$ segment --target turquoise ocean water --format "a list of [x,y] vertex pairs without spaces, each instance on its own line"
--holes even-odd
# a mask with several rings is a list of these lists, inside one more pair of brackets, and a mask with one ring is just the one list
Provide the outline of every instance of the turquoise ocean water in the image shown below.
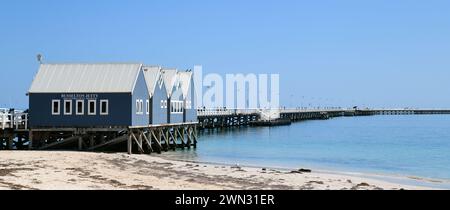
[[341,117],[328,120],[306,121],[295,123],[290,126],[277,127],[245,128],[232,129],[224,131],[206,131],[201,134],[197,149],[180,151],[172,154],[178,158],[206,162],[233,164],[287,168],[309,168],[325,170],[334,170],[351,172],[374,173],[391,175],[412,176],[440,179],[450,179],[450,115],[405,115],[399,116]]

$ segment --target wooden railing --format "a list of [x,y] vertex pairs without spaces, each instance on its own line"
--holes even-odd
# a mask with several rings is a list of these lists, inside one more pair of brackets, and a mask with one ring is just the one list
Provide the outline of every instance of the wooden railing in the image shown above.
[[4,130],[7,129],[28,129],[28,114],[18,110],[12,111],[10,109],[0,108],[0,129]]
[[219,116],[230,115],[249,114],[256,114],[258,113],[258,109],[235,109],[217,108],[210,108],[206,109],[198,109],[197,111],[197,115],[201,117],[206,116]]

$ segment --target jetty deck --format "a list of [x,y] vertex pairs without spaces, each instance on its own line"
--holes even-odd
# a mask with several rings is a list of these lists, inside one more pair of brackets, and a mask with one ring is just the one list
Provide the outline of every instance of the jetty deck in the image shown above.
[[18,149],[55,150],[64,149],[84,151],[101,151],[105,150],[124,151],[130,153],[158,153],[179,148],[195,148],[197,143],[197,123],[177,123],[156,125],[123,127],[104,127],[82,128],[30,128],[28,125],[29,119],[29,115],[22,111],[17,111],[9,109],[0,109],[0,150],[7,150]]
[[198,123],[182,123],[127,127],[66,128],[29,128],[29,114],[23,111],[10,109],[0,109],[0,150],[24,149],[50,150],[67,149],[85,151],[100,151],[113,149],[115,151],[125,151],[129,153],[158,153],[179,148],[196,148],[199,129],[210,129],[246,126],[269,126],[284,125],[303,120],[324,120],[336,117],[346,117],[380,115],[414,115],[437,114],[450,114],[450,109],[349,109],[331,108],[329,109],[281,109],[273,110],[251,109],[201,109],[197,111]]

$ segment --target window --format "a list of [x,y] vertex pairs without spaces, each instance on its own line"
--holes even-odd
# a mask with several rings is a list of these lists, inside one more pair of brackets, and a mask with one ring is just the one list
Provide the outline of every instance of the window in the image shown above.
[[89,100],[88,103],[88,115],[96,115],[96,100]]
[[150,113],[150,105],[149,100],[146,100],[146,114],[149,115]]
[[107,100],[100,100],[100,115],[108,115],[109,113],[109,101]]
[[183,113],[183,101],[171,101],[171,113],[175,114],[179,114]]
[[77,100],[76,103],[76,115],[84,115],[84,100]]
[[52,100],[52,115],[60,115],[60,100]]
[[72,115],[72,100],[64,100],[64,115]]
[[161,100],[161,108],[167,108],[167,100]]
[[187,100],[189,101],[186,101],[186,109],[191,109],[192,107],[191,101]]
[[136,102],[136,114],[141,114],[145,113],[143,111],[143,100],[141,99],[137,99]]
[[135,103],[136,107],[135,105],[136,110],[136,114],[139,114],[139,100],[136,100],[136,105]]

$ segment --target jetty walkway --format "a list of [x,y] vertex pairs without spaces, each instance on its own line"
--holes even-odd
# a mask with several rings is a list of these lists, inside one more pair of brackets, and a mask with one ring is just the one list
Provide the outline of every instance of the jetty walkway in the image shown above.
[[2,108],[0,112],[0,150],[23,149],[36,149],[41,150],[67,148],[73,148],[84,151],[96,151],[111,147],[117,147],[131,153],[148,153],[165,151],[180,148],[187,148],[196,147],[198,135],[197,129],[209,129],[248,126],[270,126],[287,125],[293,122],[305,120],[325,120],[336,117],[346,117],[380,115],[423,115],[450,114],[450,109],[356,109],[334,108],[312,109],[230,109],[221,108],[197,110],[198,123],[184,123],[169,125],[151,125],[143,127],[112,128],[93,128],[89,129],[71,128],[58,128],[30,129],[28,123],[30,117],[26,111]]

